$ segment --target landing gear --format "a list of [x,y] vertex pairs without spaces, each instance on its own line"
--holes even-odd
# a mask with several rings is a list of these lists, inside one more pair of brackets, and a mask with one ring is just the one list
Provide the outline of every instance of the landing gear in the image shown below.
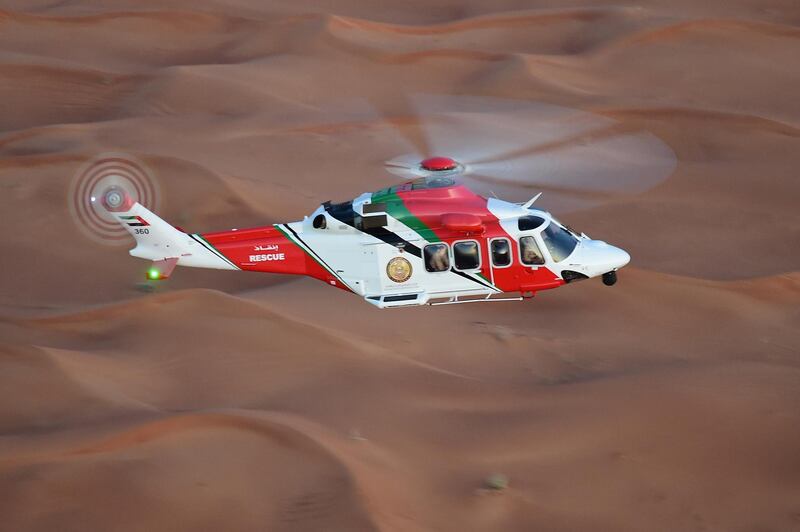
[[607,286],[613,286],[617,281],[617,276],[616,271],[612,271],[604,274],[603,273],[602,279],[603,283]]

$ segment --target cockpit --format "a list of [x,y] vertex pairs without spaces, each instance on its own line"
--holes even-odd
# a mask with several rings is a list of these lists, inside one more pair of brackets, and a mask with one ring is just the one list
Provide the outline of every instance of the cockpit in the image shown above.
[[598,240],[592,240],[583,234],[579,234],[547,213],[540,211],[529,210],[527,214],[519,216],[517,226],[520,249],[520,261],[525,265],[531,266],[542,265],[548,262],[545,258],[543,251],[547,253],[554,264],[556,270],[566,282],[598,276],[603,276],[603,282],[608,285],[616,283],[616,270],[626,265],[630,260],[630,255],[625,251]]
[[555,262],[561,262],[571,255],[577,246],[579,241],[573,233],[553,219],[549,225],[542,231],[541,236],[551,256]]
[[[570,256],[578,245],[579,239],[576,234],[553,218],[549,220],[542,216],[531,214],[518,217],[518,229],[520,233],[519,244],[520,242],[521,263],[528,265],[540,265],[545,263],[545,259],[540,248],[540,242],[544,244],[553,261],[558,263]],[[537,235],[541,238],[539,242]]]

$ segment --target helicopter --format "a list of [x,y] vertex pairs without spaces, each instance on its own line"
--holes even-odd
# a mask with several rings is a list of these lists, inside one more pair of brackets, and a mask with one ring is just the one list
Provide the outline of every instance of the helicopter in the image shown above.
[[146,275],[152,281],[168,279],[177,266],[310,276],[331,286],[356,294],[375,307],[384,308],[530,299],[539,291],[598,276],[606,286],[616,284],[618,270],[628,264],[631,256],[622,249],[573,230],[545,211],[533,207],[541,192],[523,204],[480,195],[458,180],[463,165],[451,157],[433,156],[412,165],[414,179],[339,203],[324,202],[301,221],[207,233],[188,233],[168,223],[132,198],[126,189],[112,184],[99,197],[101,205],[136,241],[130,255],[153,261]]

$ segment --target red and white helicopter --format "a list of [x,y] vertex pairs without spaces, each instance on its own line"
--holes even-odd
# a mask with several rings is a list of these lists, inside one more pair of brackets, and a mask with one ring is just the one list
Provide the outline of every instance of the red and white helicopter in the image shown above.
[[516,300],[581,279],[600,277],[607,286],[616,283],[616,271],[629,263],[630,257],[626,251],[572,230],[545,211],[532,208],[538,195],[523,205],[481,196],[457,180],[464,166],[448,157],[430,157],[408,168],[416,179],[341,203],[324,203],[302,221],[209,233],[189,234],[169,224],[132,198],[123,187],[111,186],[101,193],[100,204],[135,238],[136,246],[129,254],[153,261],[147,277],[152,280],[168,278],[176,266],[239,270],[309,276],[358,295],[378,308],[485,301]]
[[[465,95],[402,94],[391,100],[401,107],[384,109],[358,100],[319,110],[317,116],[305,108],[289,130],[294,135],[308,134],[318,138],[321,130],[337,136],[344,146],[358,150],[359,157],[336,158],[336,164],[371,163],[360,155],[377,140],[407,153],[383,163],[386,171],[402,177],[405,182],[341,203],[325,202],[301,221],[211,233],[189,234],[157,217],[144,205],[156,205],[151,179],[115,174],[124,166],[116,159],[104,165],[90,165],[71,195],[78,218],[97,221],[101,236],[113,228],[115,239],[131,234],[137,243],[130,255],[154,261],[147,275],[150,280],[166,279],[179,266],[305,275],[360,296],[377,308],[523,299],[576,280],[600,277],[607,286],[616,283],[617,271],[631,260],[626,251],[572,230],[545,211],[533,207],[538,195],[523,204],[497,199],[495,192],[522,200],[544,189],[551,209],[581,209],[606,200],[642,193],[668,177],[676,166],[675,152],[653,134],[593,113],[540,102]],[[197,157],[201,134],[187,142],[190,157]],[[182,149],[180,142],[171,144],[170,151]]]

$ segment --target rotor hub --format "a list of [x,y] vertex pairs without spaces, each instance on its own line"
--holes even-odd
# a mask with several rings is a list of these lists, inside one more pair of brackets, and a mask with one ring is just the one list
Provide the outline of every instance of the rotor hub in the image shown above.
[[115,185],[110,187],[104,191],[101,198],[101,202],[105,209],[112,212],[123,212],[129,210],[133,206],[134,202],[128,193],[124,188]]
[[449,171],[455,170],[459,165],[454,159],[447,157],[437,157],[439,156],[425,159],[420,163],[420,167],[425,170],[434,172]]

